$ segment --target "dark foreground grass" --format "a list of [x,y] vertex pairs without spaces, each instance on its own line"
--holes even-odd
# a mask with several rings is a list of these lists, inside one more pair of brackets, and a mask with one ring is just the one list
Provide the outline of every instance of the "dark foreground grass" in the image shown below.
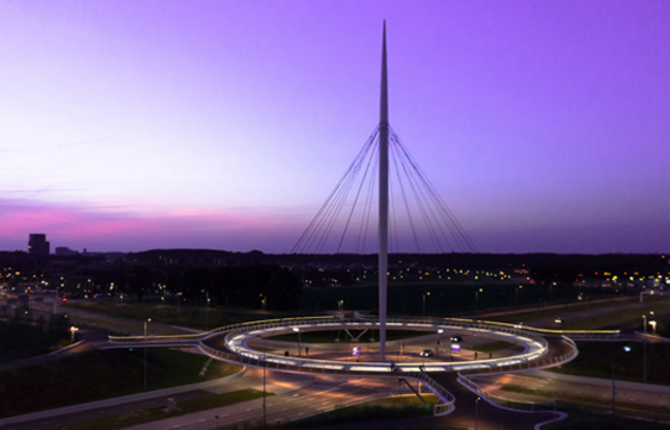
[[668,430],[670,427],[668,424],[663,424],[654,422],[631,419],[624,417],[593,413],[580,410],[571,410],[565,410],[568,414],[568,418],[562,421],[550,424],[542,427],[543,430],[582,430],[586,429],[591,430]]
[[[304,332],[300,334],[300,340],[304,343],[336,343],[338,338],[341,343],[346,343],[348,336],[344,330],[326,330],[324,331]],[[435,332],[429,332],[406,330],[387,330],[387,341],[401,340],[420,336],[435,335]],[[375,341],[379,341],[379,330],[369,330],[360,336],[358,341],[349,341],[352,343],[358,343]],[[266,339],[271,340],[291,342],[298,342],[298,333],[289,333],[281,335],[269,337]],[[354,336],[361,334],[362,330],[348,330]]]
[[344,424],[349,422],[383,420],[427,416],[431,416],[433,413],[432,405],[437,404],[437,397],[433,395],[427,395],[422,397],[432,406],[427,406],[415,396],[407,396],[395,397],[368,402],[364,404],[346,407],[338,409],[301,420],[290,423],[284,427],[288,429],[303,429],[315,427],[323,425]]
[[[144,350],[120,350],[94,351],[28,367],[0,372],[0,417],[5,417],[136,393],[143,392]],[[147,354],[147,372],[148,390],[154,390],[219,378],[239,372],[242,368],[236,365],[215,361],[211,362],[204,377],[198,375],[209,357],[177,351],[159,349],[151,350]]]
[[[112,430],[179,416],[200,411],[226,406],[263,397],[263,392],[252,389],[246,389],[237,391],[219,394],[214,394],[177,403],[177,409],[169,412],[162,407],[150,408],[118,415],[111,416],[82,421],[77,423],[51,427],[44,430],[86,430],[90,429],[103,430]],[[273,393],[266,393],[267,397],[275,394]]]
[[155,322],[204,330],[241,322],[312,315],[310,312],[272,312],[220,306],[210,307],[191,305],[178,306],[169,304],[128,302],[120,303],[116,301],[91,301],[69,304],[68,307],[101,313],[110,317],[144,321],[149,317]]
[[[546,369],[555,372],[583,376],[612,379],[612,358],[615,354],[615,379],[637,382],[643,382],[643,367],[644,359],[643,344],[639,342],[625,342],[576,342],[580,354],[572,361],[556,368]],[[670,372],[667,372],[667,364],[670,360],[670,344],[664,343],[653,344],[649,342],[647,346],[647,358],[648,382],[663,385],[670,385]],[[632,350],[625,352],[623,346],[627,346]]]
[[[562,392],[553,392],[556,396],[558,405],[561,410],[563,406],[569,407],[575,404],[588,404],[609,407],[611,406],[611,399],[598,397],[578,395]],[[641,411],[665,413],[666,414],[670,413],[670,404],[666,407],[662,406],[647,405],[628,402],[618,400],[616,403],[617,407]],[[529,389],[524,387],[516,386],[503,386],[500,390],[505,391],[544,397],[547,399],[546,403],[551,404],[552,399],[550,391]]]
[[522,352],[524,348],[518,345],[509,342],[503,341],[497,341],[470,347],[471,350],[481,352],[494,352],[511,348],[520,349]]

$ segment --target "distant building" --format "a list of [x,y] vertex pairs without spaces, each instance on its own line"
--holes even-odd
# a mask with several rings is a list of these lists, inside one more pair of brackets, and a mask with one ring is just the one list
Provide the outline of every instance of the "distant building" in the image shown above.
[[56,247],[55,250],[55,255],[58,256],[64,257],[76,255],[79,253],[75,250],[72,250],[66,247]]
[[28,250],[31,255],[41,257],[48,256],[50,251],[50,243],[46,239],[46,234],[30,234],[29,239]]

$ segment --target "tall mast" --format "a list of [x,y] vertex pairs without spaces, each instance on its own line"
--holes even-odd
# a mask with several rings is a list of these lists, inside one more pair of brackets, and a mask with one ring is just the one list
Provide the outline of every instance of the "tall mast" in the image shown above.
[[386,23],[384,19],[383,30],[381,92],[380,102],[379,147],[379,237],[378,270],[379,294],[379,326],[380,348],[380,360],[385,362],[386,324],[387,303],[388,241],[388,163],[389,130],[388,113],[388,96],[387,73],[386,44]]

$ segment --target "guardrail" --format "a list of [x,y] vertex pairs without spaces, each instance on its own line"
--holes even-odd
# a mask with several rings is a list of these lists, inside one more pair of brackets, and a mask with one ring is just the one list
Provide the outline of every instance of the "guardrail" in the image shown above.
[[[333,361],[286,357],[262,353],[246,348],[245,339],[235,340],[238,336],[252,336],[259,332],[275,331],[278,333],[291,331],[298,327],[305,331],[322,329],[328,327],[353,327],[370,328],[379,326],[379,321],[352,319],[341,319],[327,316],[323,317],[291,318],[248,322],[221,327],[206,333],[169,336],[136,337],[111,337],[108,343],[99,345],[103,348],[126,347],[163,347],[196,346],[211,337],[225,333],[225,345],[230,352],[258,360],[295,365],[302,367],[322,367],[330,370],[345,369],[353,371],[374,371],[379,373],[392,371],[389,363],[344,363],[340,361]],[[417,330],[445,328],[482,330],[497,332],[520,337],[538,343],[533,352],[503,359],[480,360],[476,362],[455,362],[433,363],[426,365],[426,371],[462,370],[475,367],[492,373],[491,369],[531,361],[547,352],[547,341],[542,337],[520,329],[466,320],[405,319],[393,318],[386,322],[391,327]],[[415,363],[400,363],[395,366],[397,372],[404,374],[419,370],[420,366]]]

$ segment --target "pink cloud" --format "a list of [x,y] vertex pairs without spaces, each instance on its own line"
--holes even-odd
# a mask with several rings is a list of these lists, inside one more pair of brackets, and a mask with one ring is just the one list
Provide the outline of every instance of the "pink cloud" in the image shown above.
[[[29,233],[39,232],[47,234],[52,246],[87,247],[98,250],[141,250],[153,247],[197,247],[239,250],[267,247],[269,235],[274,234],[277,244],[286,242],[281,248],[289,248],[297,236],[293,233],[284,233],[287,223],[270,213],[253,213],[242,209],[220,210],[189,208],[174,211],[136,214],[131,211],[117,208],[90,208],[83,206],[4,200],[0,200],[0,242],[0,249],[25,249]],[[269,247],[273,248],[273,240],[269,239]]]

